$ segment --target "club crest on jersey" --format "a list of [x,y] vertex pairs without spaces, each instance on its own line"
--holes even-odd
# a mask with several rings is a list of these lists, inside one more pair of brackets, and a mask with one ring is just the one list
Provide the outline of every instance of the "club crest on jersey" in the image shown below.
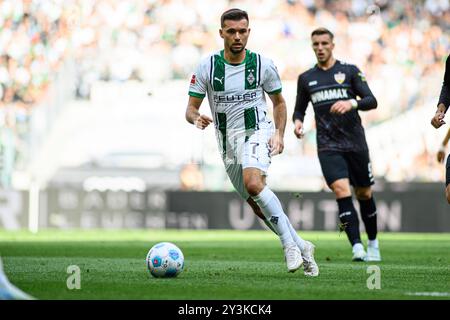
[[337,83],[342,84],[345,80],[346,76],[345,73],[339,72],[335,74],[334,73],[334,78]]
[[196,76],[194,75],[192,75],[190,82],[190,84],[194,85],[196,82]]
[[250,70],[249,75],[248,73],[247,80],[250,85],[252,85],[253,84],[255,80],[255,76],[254,76],[252,71],[253,71],[255,70]]

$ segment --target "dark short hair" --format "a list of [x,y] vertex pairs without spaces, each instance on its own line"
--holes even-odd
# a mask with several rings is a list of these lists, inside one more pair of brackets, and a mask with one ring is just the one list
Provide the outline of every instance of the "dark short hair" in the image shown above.
[[311,37],[315,36],[316,35],[321,35],[328,34],[333,41],[334,37],[334,34],[329,30],[323,27],[321,27],[316,29],[311,33]]
[[236,8],[232,8],[224,12],[221,17],[221,27],[224,27],[224,21],[227,20],[239,21],[243,19],[249,20],[247,12]]

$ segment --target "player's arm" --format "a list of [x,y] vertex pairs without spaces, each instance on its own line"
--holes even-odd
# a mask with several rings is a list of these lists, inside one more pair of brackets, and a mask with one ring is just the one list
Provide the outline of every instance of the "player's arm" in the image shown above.
[[273,104],[273,113],[276,131],[269,141],[269,144],[271,152],[271,156],[281,153],[284,148],[284,143],[283,141],[287,117],[286,104],[284,98],[281,93],[282,89],[282,83],[276,67],[272,60],[264,60],[266,65],[264,72],[262,88],[269,96]]
[[303,84],[304,81],[300,75],[297,82],[297,93],[295,106],[292,118],[295,127],[294,132],[297,138],[301,139],[304,135],[303,130],[303,123],[309,101],[309,95],[305,88]]
[[287,112],[286,103],[284,98],[280,92],[273,94],[269,94],[269,98],[270,98],[273,104],[273,113],[276,131],[269,141],[269,144],[271,148],[271,156],[282,153],[284,146],[284,140],[283,142],[287,118]]
[[440,127],[444,124],[445,124],[444,117],[445,117],[446,109],[447,109],[443,103],[439,103],[435,114],[431,121],[432,126],[436,128],[436,129]]
[[189,123],[193,124],[198,128],[203,130],[204,129],[213,121],[211,118],[205,115],[201,115],[199,111],[199,109],[203,100],[203,98],[193,96],[189,96],[188,104],[186,109],[186,113],[185,115],[186,119]]
[[449,129],[445,137],[439,150],[438,149],[437,158],[438,162],[442,163],[445,157],[445,155],[446,147],[450,139],[450,129]]
[[359,100],[354,99],[346,100],[342,100],[338,101],[330,107],[330,112],[333,113],[343,114],[353,109],[361,110],[366,111],[377,108],[377,101],[370,89],[364,74],[354,65],[351,72],[351,82],[352,88],[357,96],[361,99]]
[[368,85],[365,75],[355,66],[352,77],[352,84],[356,95],[360,97],[360,100],[357,100],[356,106],[354,108],[365,111],[377,108],[378,103],[375,97],[371,91]]
[[433,127],[438,128],[444,124],[445,124],[444,118],[447,110],[450,105],[450,55],[446,61],[446,65],[444,77],[444,81],[442,86],[438,104],[436,112],[434,117],[432,118],[431,123]]
[[195,72],[192,76],[190,81],[189,90],[189,98],[187,107],[185,115],[186,119],[189,123],[194,124],[198,128],[202,130],[206,128],[213,120],[209,117],[205,115],[201,115],[199,111],[201,105],[204,98],[206,94],[207,86],[207,77],[205,74],[205,66],[202,62],[197,68]]

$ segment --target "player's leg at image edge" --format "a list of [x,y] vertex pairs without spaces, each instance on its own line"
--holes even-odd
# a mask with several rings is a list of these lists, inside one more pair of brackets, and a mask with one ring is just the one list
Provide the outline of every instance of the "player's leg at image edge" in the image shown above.
[[35,299],[31,296],[25,293],[10,283],[4,272],[1,257],[0,258],[0,300],[33,300]]
[[446,165],[446,187],[445,191],[446,197],[448,204],[450,204],[450,153],[447,158]]

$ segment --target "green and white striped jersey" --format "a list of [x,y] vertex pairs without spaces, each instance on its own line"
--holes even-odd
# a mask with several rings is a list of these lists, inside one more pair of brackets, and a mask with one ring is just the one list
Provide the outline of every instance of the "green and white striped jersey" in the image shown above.
[[273,125],[267,115],[267,106],[264,93],[273,94],[281,92],[282,86],[278,72],[272,60],[263,57],[256,53],[246,50],[246,56],[243,62],[236,65],[228,63],[224,58],[224,49],[203,59],[191,79],[189,90],[189,95],[203,99],[207,94],[216,129],[220,131],[223,136],[259,128],[267,128]]

